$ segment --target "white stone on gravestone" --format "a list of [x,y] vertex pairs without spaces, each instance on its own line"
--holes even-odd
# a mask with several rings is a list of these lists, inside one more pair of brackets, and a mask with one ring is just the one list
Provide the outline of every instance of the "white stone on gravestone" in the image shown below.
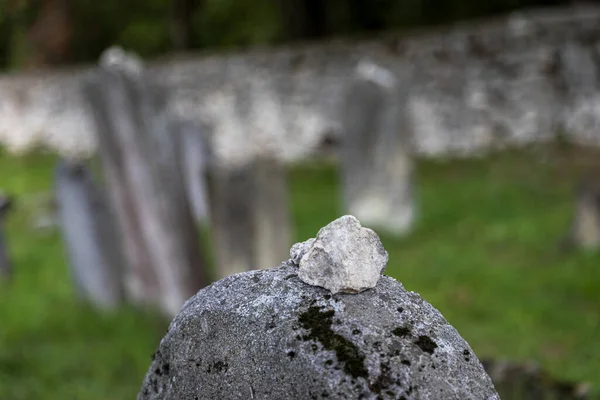
[[290,252],[290,258],[294,264],[299,265],[301,259],[305,255],[315,242],[316,238],[311,238],[303,242],[296,243],[291,247]]
[[364,61],[358,65],[356,80],[349,91],[343,115],[345,130],[342,140],[341,162],[342,187],[345,212],[354,215],[366,225],[379,228],[394,235],[403,235],[411,230],[415,217],[415,209],[412,186],[413,164],[409,154],[409,140],[410,128],[406,116],[406,106],[407,94],[402,91],[398,80],[391,71],[372,63]]
[[360,222],[353,216],[347,215],[337,219],[321,229],[318,233],[316,238],[294,245],[291,250],[292,261],[299,266],[299,278],[307,284],[323,287],[334,293],[359,293],[375,286],[386,267],[389,257],[378,236],[373,230],[361,226]]
[[[278,267],[264,266],[265,270],[240,273],[221,280],[200,291],[186,303],[161,341],[138,394],[138,400],[191,399],[261,399],[266,400],[323,398],[338,399],[389,399],[456,400],[471,399],[500,400],[492,381],[468,344],[437,310],[415,293],[407,291],[399,281],[381,274],[388,256],[374,231],[363,228],[352,216],[344,216],[323,228],[300,262],[300,269],[287,260]],[[363,279],[353,279],[352,290],[371,289],[351,294],[333,294],[307,280],[302,268],[316,260],[314,277],[320,277],[318,285],[333,283],[332,277],[322,273],[332,266],[341,270],[330,274],[337,276],[353,270]],[[296,255],[311,242],[293,247],[292,252]],[[324,257],[312,258],[315,251]]]

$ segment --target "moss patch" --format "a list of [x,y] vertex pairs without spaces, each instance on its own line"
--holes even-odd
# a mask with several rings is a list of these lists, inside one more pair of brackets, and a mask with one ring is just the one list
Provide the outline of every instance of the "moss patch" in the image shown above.
[[403,337],[410,336],[411,334],[411,332],[409,328],[405,327],[398,327],[392,331],[393,334],[399,337]]
[[[380,393],[394,384],[390,367],[386,364],[382,363],[380,365],[381,375],[371,384],[369,386],[372,392],[376,393]],[[390,390],[387,394],[389,395]],[[393,397],[395,394],[392,394]]]
[[344,337],[332,331],[333,317],[335,313],[333,310],[321,311],[322,307],[313,306],[299,316],[299,321],[302,327],[310,331],[308,335],[304,336],[304,340],[314,340],[320,342],[326,350],[335,351],[338,360],[344,364],[343,369],[345,373],[355,378],[362,377],[368,379],[368,372],[364,364],[365,356],[361,353],[356,345]]
[[422,350],[430,354],[433,354],[435,350],[438,346],[430,337],[423,335],[421,335],[415,343]]

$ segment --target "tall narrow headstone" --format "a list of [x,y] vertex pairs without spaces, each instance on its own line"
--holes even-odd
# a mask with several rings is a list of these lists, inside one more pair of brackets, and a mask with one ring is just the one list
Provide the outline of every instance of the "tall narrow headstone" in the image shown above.
[[412,227],[415,217],[415,211],[413,187],[413,163],[409,154],[409,137],[410,129],[405,117],[406,96],[398,87],[398,79],[389,71],[372,63],[362,62],[357,69],[356,79],[347,94],[347,98],[343,112],[344,132],[341,149],[341,172],[344,212],[354,215],[366,225],[376,227],[383,232],[399,235],[406,234]]
[[179,125],[179,131],[181,135],[181,142],[183,154],[183,166],[187,192],[194,216],[196,221],[200,223],[208,223],[208,212],[206,180],[207,148],[207,141],[205,129],[199,127],[190,122],[182,121]]
[[600,117],[598,111],[600,104],[600,72],[598,68],[598,61],[592,44],[588,45],[570,43],[563,46],[559,51],[559,69],[562,87],[565,97],[566,106],[563,110],[563,130],[576,142],[583,143],[598,144],[598,131],[600,127]]
[[291,245],[291,235],[292,225],[289,202],[286,171],[281,162],[272,157],[259,157],[254,161],[255,199],[254,208],[256,258],[256,266],[277,265],[289,258],[289,249]]
[[217,273],[220,278],[258,268],[265,265],[277,265],[289,258],[288,251],[291,241],[291,218],[285,169],[281,162],[273,157],[262,155],[241,164],[213,163],[209,170],[209,197],[211,225],[217,265]]
[[104,168],[123,236],[129,268],[127,289],[131,298],[142,304],[157,304],[166,314],[175,315],[187,299],[207,283],[205,276],[205,264],[200,252],[199,236],[187,194],[182,164],[181,137],[176,133],[177,125],[168,110],[168,94],[160,85],[149,81],[141,65],[134,59],[119,49],[113,48],[104,53],[100,67],[84,83],[84,96],[90,106],[97,128],[98,141]]
[[12,265],[11,261],[6,244],[4,240],[4,220],[7,214],[12,207],[12,202],[10,198],[6,195],[0,194],[0,278],[6,277],[10,277],[12,273]]
[[114,221],[103,193],[95,184],[88,169],[83,163],[70,161],[60,161],[55,172],[55,185],[58,213],[62,233],[67,251],[71,273],[77,292],[82,299],[101,309],[115,309],[123,300],[123,292],[121,275],[122,269],[122,259],[121,250]]
[[600,185],[595,180],[587,179],[581,182],[576,192],[575,201],[574,216],[567,244],[583,250],[596,250],[600,249]]
[[211,226],[217,266],[217,275],[221,278],[234,274],[251,270],[256,268],[255,259],[256,252],[254,240],[256,232],[253,210],[255,199],[255,185],[252,168],[248,165],[236,166],[212,165],[209,171],[209,200],[211,217]]

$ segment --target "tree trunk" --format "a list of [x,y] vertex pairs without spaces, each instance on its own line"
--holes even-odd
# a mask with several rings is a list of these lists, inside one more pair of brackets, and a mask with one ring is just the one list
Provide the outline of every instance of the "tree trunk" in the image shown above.
[[328,32],[327,19],[327,3],[321,0],[279,0],[279,6],[283,24],[284,38],[289,41],[318,38],[325,36]]
[[193,16],[196,11],[203,6],[203,0],[172,0],[171,7],[170,29],[172,42],[175,50],[181,51],[189,49],[193,47]]

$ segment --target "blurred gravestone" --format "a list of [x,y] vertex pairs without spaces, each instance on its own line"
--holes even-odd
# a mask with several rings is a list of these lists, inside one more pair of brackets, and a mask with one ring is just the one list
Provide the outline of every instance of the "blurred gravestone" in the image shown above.
[[139,62],[119,49],[113,48],[103,53],[100,68],[87,78],[83,90],[96,124],[99,147],[105,173],[122,234],[128,266],[126,289],[130,298],[139,304],[156,304],[167,314],[174,315],[188,298],[206,284],[205,265],[200,253],[198,232],[187,194],[182,163],[181,135],[177,134],[177,124],[170,115],[168,109],[168,93],[157,84],[148,80]]
[[593,180],[585,179],[580,185],[576,193],[574,216],[570,241],[572,245],[585,250],[596,250],[600,248],[600,184]]
[[255,189],[251,168],[247,166],[234,167],[213,165],[209,172],[209,194],[211,227],[217,266],[217,275],[221,278],[255,268],[255,247],[253,241],[256,232],[253,217],[253,212]]
[[341,160],[341,170],[343,197],[345,212],[355,216],[368,226],[373,226],[392,234],[401,235],[406,233],[412,228],[415,214],[412,185],[413,173],[413,164],[409,154],[408,132],[409,128],[404,114],[406,98],[404,92],[398,88],[398,80],[391,72],[374,64],[364,62],[358,65],[356,79],[348,92],[343,117],[345,131],[342,139]]
[[261,156],[240,166],[213,165],[210,170],[210,186],[211,228],[213,233],[219,278],[257,268],[261,265],[276,265],[287,259],[291,238],[291,223],[285,169],[279,161],[271,157]]
[[534,363],[516,363],[504,360],[483,359],[481,362],[486,371],[490,376],[498,392],[502,399],[528,399],[551,400],[586,400],[591,399],[591,392],[589,384],[570,382],[556,379],[546,372],[542,370]]
[[202,223],[208,222],[208,210],[206,188],[206,181],[207,147],[205,133],[205,129],[201,129],[190,122],[182,121],[179,125],[179,130],[182,137],[181,142],[183,154],[183,165],[188,196],[196,221]]
[[4,221],[8,212],[9,212],[12,207],[12,203],[11,199],[7,196],[0,193],[0,278],[5,277],[9,277],[12,273],[12,266],[4,238]]
[[113,219],[103,194],[95,184],[89,171],[83,163],[66,161],[60,161],[55,171],[55,186],[59,220],[70,264],[71,273],[78,293],[81,298],[102,309],[114,309],[119,305],[123,297],[121,274],[122,270],[122,261],[121,250]]
[[255,230],[256,238],[255,242],[256,248],[256,266],[278,265],[289,257],[289,248],[291,244],[291,223],[286,172],[284,167],[278,160],[268,157],[259,157],[254,163],[254,177],[256,186],[254,216],[256,226]]
[[600,128],[600,120],[597,109],[600,102],[600,78],[597,60],[594,56],[595,52],[591,45],[568,43],[559,50],[559,60],[561,83],[567,106],[563,113],[564,130],[577,141],[584,142],[597,142],[597,133]]

